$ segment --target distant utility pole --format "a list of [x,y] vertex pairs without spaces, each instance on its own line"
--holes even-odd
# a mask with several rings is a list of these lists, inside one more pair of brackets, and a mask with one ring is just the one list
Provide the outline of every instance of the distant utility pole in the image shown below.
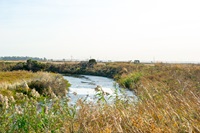
[[71,62],[73,60],[73,56],[71,56]]

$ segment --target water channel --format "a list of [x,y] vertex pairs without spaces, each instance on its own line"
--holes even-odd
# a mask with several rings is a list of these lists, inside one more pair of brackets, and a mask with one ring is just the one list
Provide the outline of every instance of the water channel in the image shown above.
[[113,98],[117,95],[124,98],[125,97],[131,98],[133,100],[137,100],[137,98],[133,92],[127,89],[123,89],[119,87],[119,86],[113,79],[99,76],[81,75],[71,75],[67,76],[64,76],[65,79],[68,80],[71,85],[69,89],[68,97],[70,98],[70,102],[71,104],[75,104],[78,99],[82,99],[88,102],[94,102],[98,100],[97,95],[97,91],[95,91],[96,86],[100,86],[102,89],[107,95],[105,96],[107,100],[109,100]]

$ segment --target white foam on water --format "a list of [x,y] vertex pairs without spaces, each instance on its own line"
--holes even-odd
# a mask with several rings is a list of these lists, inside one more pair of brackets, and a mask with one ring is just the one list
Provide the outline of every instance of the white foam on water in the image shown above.
[[74,93],[74,92],[78,94],[76,95],[92,95],[96,93],[94,89],[84,88],[70,88],[69,94],[70,93]]
[[[77,95],[95,95],[97,92],[96,93],[95,89],[83,88],[70,88],[69,94],[70,92],[70,94],[77,93]],[[110,88],[102,88],[103,91],[109,93],[109,94],[113,94],[115,92]]]
[[104,88],[103,86],[102,90],[105,92],[109,93],[110,94],[114,94],[114,90],[110,88]]

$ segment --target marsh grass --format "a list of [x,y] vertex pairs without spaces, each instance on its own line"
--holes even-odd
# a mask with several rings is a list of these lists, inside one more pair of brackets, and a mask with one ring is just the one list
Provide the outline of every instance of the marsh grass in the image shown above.
[[0,84],[5,83],[5,82],[8,83],[13,83],[23,80],[29,79],[34,77],[37,76],[33,73],[25,71],[16,71],[12,72],[8,71],[10,72],[0,72]]
[[177,92],[176,97],[170,93],[164,94],[160,97],[152,96],[148,90],[144,93],[150,97],[142,100],[137,103],[129,103],[122,101],[119,99],[113,104],[108,104],[106,103],[102,104],[86,103],[80,100],[73,106],[68,106],[68,99],[56,100],[52,100],[52,104],[49,108],[45,103],[45,101],[41,101],[40,107],[40,111],[38,113],[38,106],[35,100],[31,99],[28,100],[23,104],[16,106],[11,104],[7,109],[3,108],[0,115],[1,119],[0,123],[1,125],[0,132],[53,132],[80,133],[84,132],[91,133],[113,133],[117,132],[128,133],[143,133],[150,132],[157,133],[164,132],[168,133],[185,132],[199,132],[199,103],[197,103],[198,97],[191,92],[187,95],[193,96],[189,99],[185,98],[183,95]]
[[68,90],[68,87],[71,85],[61,76],[63,75],[58,74],[43,72],[39,72],[35,73],[26,71],[14,71],[10,72],[0,72],[0,94],[1,94],[8,97],[12,96],[16,99],[20,100],[21,99],[25,96],[29,97],[38,98],[41,96],[50,97],[50,98],[54,97],[61,97],[65,96]]
[[154,92],[158,90],[153,90],[153,96],[150,91],[144,88],[144,96],[141,100],[136,103],[130,103],[122,101],[118,98],[114,104],[100,103],[86,103],[80,99],[74,106],[68,106],[68,99],[58,99],[52,100],[52,104],[49,108],[46,104],[45,105],[46,101],[41,101],[40,107],[40,112],[38,112],[38,107],[37,103],[34,99],[24,100],[27,101],[23,104],[17,106],[18,110],[17,111],[15,105],[11,103],[10,104],[9,108],[1,110],[1,119],[0,123],[1,125],[0,132],[53,132],[80,133],[84,132],[91,133],[113,133],[117,132],[128,133],[144,133],[148,132],[153,133],[162,133],[160,132],[173,133],[191,132],[198,133],[199,131],[199,119],[200,121],[199,113],[200,109],[199,108],[200,103],[199,101],[199,97],[191,91],[187,92],[188,97],[178,92],[172,94],[171,92],[167,93],[160,92],[156,93]]
[[[117,98],[113,104],[108,104],[104,101],[105,100],[99,100],[105,104],[97,103],[87,103],[80,99],[74,106],[68,106],[68,99],[52,99],[52,106],[46,106],[46,101],[40,101],[40,110],[38,113],[38,106],[36,100],[32,98],[28,99],[24,98],[24,102],[16,107],[14,102],[13,104],[9,99],[7,108],[5,103],[2,105],[0,113],[0,132],[55,132],[78,133],[154,133],[200,133],[200,83],[199,85],[200,77],[200,67],[195,65],[194,66],[180,65],[169,65],[157,64],[154,66],[146,66],[138,65],[133,68],[127,68],[126,73],[123,73],[118,79],[123,82],[127,80],[121,78],[130,78],[132,84],[137,78],[137,88],[132,88],[137,92],[138,100],[137,102],[126,102]],[[140,73],[139,79],[133,73]],[[104,96],[99,96],[100,99]]]

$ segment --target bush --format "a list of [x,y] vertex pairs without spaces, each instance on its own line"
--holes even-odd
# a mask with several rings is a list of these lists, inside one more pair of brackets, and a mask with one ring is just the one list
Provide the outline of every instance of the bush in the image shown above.
[[31,89],[35,89],[37,91],[41,94],[45,96],[55,97],[54,96],[62,97],[66,96],[66,94],[68,90],[69,85],[68,81],[65,80],[62,76],[63,75],[55,74],[41,73],[42,74],[40,75],[39,79],[31,81],[28,85]]
[[120,85],[121,85],[126,88],[133,90],[136,90],[137,89],[137,85],[142,75],[141,73],[135,72],[136,73],[132,73],[125,77],[121,77],[119,81]]
[[97,64],[96,60],[94,59],[90,59],[89,62],[89,64]]
[[40,62],[33,60],[30,59],[25,62],[20,62],[13,66],[12,70],[26,70],[35,72],[44,70],[47,65],[44,64]]

